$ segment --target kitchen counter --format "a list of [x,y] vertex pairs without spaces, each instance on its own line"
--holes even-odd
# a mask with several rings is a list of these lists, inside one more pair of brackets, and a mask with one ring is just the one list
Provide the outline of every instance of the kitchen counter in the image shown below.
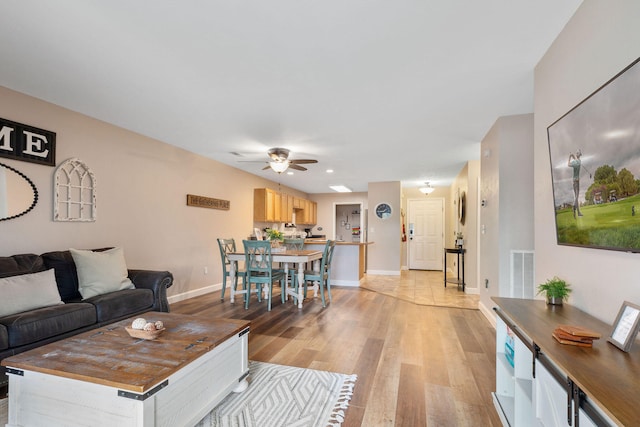
[[[366,252],[368,246],[375,242],[367,242],[363,243],[359,242],[337,241],[332,262],[331,275],[331,285],[352,286],[356,287],[360,285],[360,281],[364,278],[366,267]],[[323,250],[327,240],[325,239],[305,239],[305,249]]]
[[[363,242],[365,243],[360,242],[340,241],[336,241],[336,245],[343,245],[360,246],[364,246],[369,245],[375,243],[373,242]],[[327,239],[305,239],[305,244],[325,245],[327,241]]]

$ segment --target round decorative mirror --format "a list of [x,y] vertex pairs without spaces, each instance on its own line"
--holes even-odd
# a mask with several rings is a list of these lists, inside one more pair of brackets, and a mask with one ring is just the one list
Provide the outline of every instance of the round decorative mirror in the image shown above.
[[38,194],[36,186],[28,177],[19,171],[7,165],[0,163],[0,221],[16,218],[26,214],[34,208],[38,199]]

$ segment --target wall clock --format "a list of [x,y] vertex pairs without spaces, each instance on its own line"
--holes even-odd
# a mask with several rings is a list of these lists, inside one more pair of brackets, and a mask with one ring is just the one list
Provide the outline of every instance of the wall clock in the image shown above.
[[381,219],[385,219],[389,218],[392,214],[392,208],[389,204],[385,203],[380,203],[376,205],[375,209],[375,213],[377,217]]

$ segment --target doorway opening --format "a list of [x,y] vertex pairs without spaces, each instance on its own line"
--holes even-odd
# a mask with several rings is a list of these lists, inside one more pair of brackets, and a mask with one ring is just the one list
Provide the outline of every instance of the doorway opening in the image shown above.
[[333,221],[334,239],[337,241],[352,242],[366,242],[366,211],[363,211],[363,204],[359,202],[344,202],[340,203],[334,203],[334,216]]

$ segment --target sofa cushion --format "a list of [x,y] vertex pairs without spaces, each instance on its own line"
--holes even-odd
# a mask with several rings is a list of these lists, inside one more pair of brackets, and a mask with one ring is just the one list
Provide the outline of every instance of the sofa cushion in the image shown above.
[[46,268],[54,268],[59,293],[61,297],[62,301],[66,302],[75,300],[79,300],[82,298],[78,290],[78,282],[76,268],[71,255],[70,251],[53,251],[41,255],[43,261]]
[[0,318],[0,323],[6,327],[10,347],[17,347],[29,344],[87,326],[91,325],[96,323],[96,313],[93,305],[85,303],[70,303],[32,310]]
[[154,295],[152,290],[148,289],[128,289],[100,295],[87,299],[83,300],[83,302],[94,304],[97,315],[97,322],[102,323],[125,317],[151,308],[154,303]]
[[54,269],[41,272],[21,275],[3,278],[0,278],[0,313],[0,317],[9,315],[25,311],[55,305],[62,304],[55,280]]
[[9,346],[8,338],[8,334],[7,330],[5,326],[0,324],[0,350],[4,350],[8,348]]
[[123,251],[121,248],[114,248],[109,250],[101,252],[82,250],[70,249],[76,267],[79,285],[78,289],[83,299],[116,291],[135,288],[133,284],[127,276],[127,269]]
[[43,259],[37,255],[33,254],[22,254],[6,257],[0,257],[0,278],[24,274],[39,272],[46,269],[43,263]]

